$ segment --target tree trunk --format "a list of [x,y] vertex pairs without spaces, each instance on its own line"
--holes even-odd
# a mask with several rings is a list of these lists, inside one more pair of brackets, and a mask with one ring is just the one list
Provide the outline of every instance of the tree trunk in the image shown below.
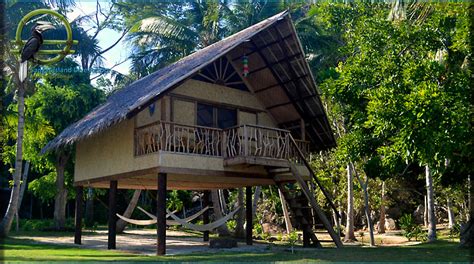
[[372,220],[370,214],[369,200],[368,185],[368,179],[366,175],[364,183],[358,174],[353,163],[351,163],[351,166],[355,175],[363,190],[364,196],[364,209],[367,222],[367,225],[369,229],[370,243],[371,246],[375,246],[375,243],[373,225]]
[[364,200],[365,213],[369,230],[370,240],[370,244],[371,246],[375,246],[374,232],[373,223],[370,214],[369,200],[368,187],[368,181],[367,178],[365,184],[363,184]]
[[[123,214],[124,217],[130,218],[133,212],[137,205],[141,194],[141,190],[135,190],[131,199],[124,213]],[[121,219],[120,218],[117,222],[116,227],[116,232],[119,233],[123,233],[124,230],[127,224],[128,223]]]
[[24,83],[18,82],[18,119],[17,138],[16,151],[15,170],[13,174],[13,184],[11,192],[10,197],[9,203],[4,217],[0,224],[0,237],[6,237],[10,231],[13,219],[15,214],[18,210],[19,205],[18,200],[20,192],[20,180],[22,173],[22,161],[23,157],[22,152],[23,148],[24,122],[24,107],[25,109],[24,100]]
[[424,210],[423,214],[424,226],[426,228],[428,228],[428,208],[427,201],[427,197],[425,194],[424,199]]
[[54,218],[55,228],[58,230],[65,230],[66,214],[67,195],[68,191],[65,187],[65,174],[64,176],[65,169],[69,156],[62,151],[57,154],[56,169],[56,190],[57,192],[55,198]]
[[348,164],[346,170],[347,168],[347,209],[346,224],[346,228],[344,242],[351,242],[356,241],[356,239],[354,233],[354,206],[353,185],[353,176],[352,171],[349,164]]
[[90,227],[92,227],[94,224],[94,206],[93,193],[93,189],[89,187],[88,190],[86,197],[85,216],[85,226]]
[[385,183],[386,182],[382,181],[381,194],[381,198],[380,213],[378,229],[378,233],[380,234],[384,234],[385,232]]
[[278,189],[280,201],[281,202],[282,210],[284,215],[285,223],[287,234],[289,234],[291,233],[293,228],[291,223],[285,199],[284,198],[283,194],[280,189]]
[[20,222],[19,216],[19,212],[18,212],[21,207],[22,202],[24,195],[24,193],[26,189],[28,177],[30,163],[28,160],[25,164],[23,171],[22,180],[21,178],[20,192],[18,202],[18,209],[15,214],[16,220],[16,230],[18,233],[19,229],[19,220]]
[[226,201],[224,195],[224,191],[223,189],[219,189],[218,191],[219,199],[221,207],[220,208],[223,215],[227,213]]
[[239,238],[244,238],[245,236],[244,224],[245,220],[245,213],[244,206],[245,208],[244,199],[244,192],[243,188],[239,188],[238,191],[237,202],[237,206],[241,206],[239,207],[241,208],[237,214],[235,236]]
[[[213,205],[213,211],[216,219],[219,219],[223,217],[220,201],[219,194],[218,190],[212,190],[211,193],[211,197]],[[221,226],[217,228],[217,233],[218,231],[219,236],[229,236],[230,234],[229,229],[228,231],[227,225],[221,225]]]
[[428,242],[432,242],[436,240],[436,225],[435,206],[434,195],[433,182],[432,175],[430,169],[428,165],[425,165],[425,170],[427,194],[428,217]]
[[256,219],[256,213],[258,202],[260,198],[261,190],[261,186],[257,186],[255,189],[255,191],[253,199],[253,206],[252,210],[253,214],[253,218]]
[[[474,181],[470,180],[470,175],[468,179],[469,181],[469,193],[471,194],[469,198],[469,221],[465,224],[461,226],[460,241],[461,248],[462,247],[471,249],[474,248],[474,207],[473,209],[474,203],[473,196],[471,196],[474,191]],[[474,10],[474,6],[473,4],[471,8],[473,12]]]
[[448,227],[451,229],[455,224],[454,212],[452,210],[452,205],[450,197],[448,195],[447,200],[447,205],[448,223]]
[[473,191],[474,193],[474,183],[471,179],[471,175],[468,175],[468,217],[468,221],[474,219],[474,197],[472,194]]

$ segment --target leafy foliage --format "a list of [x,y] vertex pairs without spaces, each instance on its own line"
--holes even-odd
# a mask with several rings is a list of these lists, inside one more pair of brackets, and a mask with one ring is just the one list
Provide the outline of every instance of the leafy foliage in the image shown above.
[[403,231],[403,234],[410,242],[413,237],[417,240],[421,239],[425,240],[426,239],[426,235],[419,225],[415,223],[413,216],[410,214],[405,214],[400,218],[398,223],[400,227]]

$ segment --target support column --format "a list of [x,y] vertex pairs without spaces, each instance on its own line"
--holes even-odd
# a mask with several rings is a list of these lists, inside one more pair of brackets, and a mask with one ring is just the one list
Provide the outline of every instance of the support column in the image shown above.
[[[205,208],[210,205],[210,191],[206,190],[203,194],[203,207]],[[208,224],[210,220],[209,217],[209,210],[206,210],[203,214],[203,224]],[[209,231],[204,231],[203,234],[203,241],[209,241]]]
[[[311,245],[310,234],[306,228],[303,228],[303,247],[310,247]],[[303,208],[305,209],[302,209],[302,214],[303,212],[304,217],[307,221],[310,229],[312,225],[313,216],[312,218],[311,214],[311,210],[307,208]]]
[[246,241],[247,245],[252,245],[253,243],[252,239],[253,229],[253,222],[252,203],[252,186],[247,186],[246,189]]
[[75,230],[74,243],[78,245],[82,244],[81,243],[82,231],[82,227],[83,207],[83,187],[81,186],[77,186],[76,188],[75,209]]
[[157,255],[166,255],[166,203],[167,181],[167,173],[159,173],[158,175],[157,184],[158,188],[157,189]]
[[109,205],[108,226],[108,249],[116,249],[116,224],[117,220],[116,213],[116,203],[117,189],[118,183],[116,180],[112,180],[111,182],[110,180],[109,197]]

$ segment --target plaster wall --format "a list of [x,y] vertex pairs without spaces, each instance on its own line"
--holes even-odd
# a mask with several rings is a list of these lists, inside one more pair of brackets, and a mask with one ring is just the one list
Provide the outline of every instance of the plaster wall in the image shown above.
[[160,99],[144,109],[137,114],[135,120],[136,118],[136,126],[139,127],[155,122],[159,121],[161,117],[161,112],[162,99]]
[[81,181],[101,177],[138,170],[154,167],[158,164],[158,155],[144,155],[139,157],[135,157],[133,151],[133,145],[134,119],[129,120],[125,120],[110,128],[77,143],[76,150],[75,172],[74,177],[75,181]]

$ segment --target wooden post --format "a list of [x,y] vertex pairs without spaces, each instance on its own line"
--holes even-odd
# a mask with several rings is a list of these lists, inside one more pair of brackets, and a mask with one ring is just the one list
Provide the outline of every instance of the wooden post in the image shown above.
[[279,196],[282,207],[283,215],[284,215],[285,223],[287,234],[289,234],[293,229],[289,215],[286,202],[283,194],[279,187],[278,189],[279,195]]
[[112,180],[111,182],[110,180],[109,197],[109,205],[108,226],[108,249],[116,249],[116,224],[117,220],[116,213],[116,198],[118,182],[116,180]]
[[159,173],[157,181],[158,188],[157,193],[157,255],[166,255],[166,203],[167,181],[167,173]]
[[[203,195],[203,207],[205,208],[210,205],[210,191],[206,190]],[[210,220],[209,217],[209,210],[206,210],[203,214],[203,224],[208,224]],[[204,231],[203,234],[203,241],[209,241],[209,231]]]
[[307,231],[303,230],[303,247],[310,247],[311,243],[310,245],[310,236]]
[[[304,228],[303,229],[303,247],[309,247],[311,246],[311,242],[310,238],[311,234]],[[306,208],[302,209],[302,211],[303,214],[311,228],[312,224],[312,220],[311,213],[310,209]]]
[[77,186],[76,188],[75,209],[75,230],[74,243],[78,245],[80,245],[81,244],[82,228],[83,206],[83,187],[81,186]]
[[253,229],[253,223],[252,204],[252,186],[247,186],[246,189],[246,241],[247,245],[252,245],[253,243],[252,239]]
[[306,132],[305,123],[304,119],[300,119],[300,126],[301,140],[304,140],[302,141],[306,140]]

